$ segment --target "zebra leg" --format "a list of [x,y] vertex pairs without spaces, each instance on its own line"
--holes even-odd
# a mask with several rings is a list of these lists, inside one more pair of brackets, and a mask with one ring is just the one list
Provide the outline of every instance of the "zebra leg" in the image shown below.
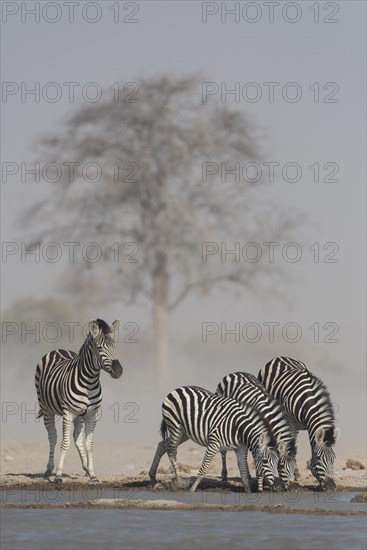
[[221,478],[222,482],[224,482],[228,481],[228,475],[226,461],[226,456],[227,452],[226,451],[222,451],[221,453],[222,463],[222,467]]
[[170,443],[170,439],[172,438],[168,438],[168,439],[160,441],[158,444],[157,448],[151,467],[149,471],[149,475],[150,479],[153,483],[156,482],[156,474],[160,461],[164,454],[168,452],[168,450]]
[[[167,439],[162,441],[158,444],[156,452],[153,460],[152,465],[149,471],[149,476],[152,482],[156,482],[156,474],[160,461],[164,454],[168,452],[171,441],[171,436]],[[173,451],[174,460],[176,461],[177,455],[177,447],[188,440],[187,436],[183,434],[180,440],[177,444]],[[177,474],[176,477],[177,479]]]
[[87,458],[86,453],[84,447],[83,439],[84,433],[84,420],[81,416],[77,416],[74,421],[74,429],[73,436],[75,445],[77,448],[82,464],[84,470],[88,475]]
[[93,458],[93,448],[94,430],[96,425],[97,419],[96,412],[91,416],[85,418],[85,430],[86,442],[87,464],[87,472],[92,482],[97,482],[98,480],[94,473]]
[[57,440],[57,433],[55,425],[55,415],[48,411],[43,413],[44,424],[48,433],[49,447],[49,457],[46,471],[44,475],[48,476],[52,475],[54,467],[54,453]]
[[[294,480],[297,481],[300,479],[301,475],[298,468],[297,463],[296,461],[296,463],[294,473]],[[299,434],[298,430],[297,432],[296,430],[296,447],[298,451],[300,441]]]
[[172,432],[169,438],[168,451],[167,449],[169,459],[172,465],[177,483],[180,485],[183,483],[180,477],[179,472],[177,461],[177,448],[180,444],[189,438],[183,433],[182,429],[178,429],[176,432]]
[[250,493],[251,489],[249,471],[247,459],[248,452],[248,448],[245,446],[237,449],[235,451],[238,465],[242,482],[246,493]]
[[56,483],[62,483],[62,476],[64,461],[67,452],[70,446],[71,432],[71,425],[74,420],[74,414],[67,410],[64,410],[63,415],[63,427],[62,425],[63,434],[61,446],[61,451],[59,463],[57,468],[56,475],[54,481]]
[[218,444],[208,445],[204,458],[197,477],[194,482],[189,491],[194,493],[200,482],[205,476],[209,466],[212,461],[214,457],[218,452],[219,448]]

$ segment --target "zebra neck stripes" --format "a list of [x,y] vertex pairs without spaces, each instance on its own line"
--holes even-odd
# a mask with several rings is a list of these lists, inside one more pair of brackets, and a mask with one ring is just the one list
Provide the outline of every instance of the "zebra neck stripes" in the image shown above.
[[78,380],[83,387],[88,388],[94,387],[99,385],[101,368],[98,363],[98,350],[95,341],[91,335],[89,334],[86,339],[81,348],[78,357],[75,367],[77,374]]

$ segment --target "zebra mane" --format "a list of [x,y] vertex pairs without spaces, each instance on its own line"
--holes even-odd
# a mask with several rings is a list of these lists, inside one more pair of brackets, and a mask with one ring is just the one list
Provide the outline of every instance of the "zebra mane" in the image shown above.
[[99,319],[96,319],[96,323],[97,322],[100,329],[101,329],[102,333],[107,334],[111,333],[111,329],[109,325],[103,320]]
[[309,371],[312,378],[314,382],[314,389],[321,392],[318,397],[319,403],[324,408],[323,413],[328,412],[328,418],[324,419],[333,425],[325,428],[324,442],[328,445],[334,445],[336,441],[335,442],[334,427],[335,423],[334,408],[331,399],[330,394],[326,386],[322,380]]
[[296,439],[295,437],[293,438],[287,442],[287,452],[290,454],[295,456],[297,452],[297,448]]
[[325,442],[327,446],[332,446],[336,444],[335,432],[334,428],[330,427],[325,429],[324,442]]

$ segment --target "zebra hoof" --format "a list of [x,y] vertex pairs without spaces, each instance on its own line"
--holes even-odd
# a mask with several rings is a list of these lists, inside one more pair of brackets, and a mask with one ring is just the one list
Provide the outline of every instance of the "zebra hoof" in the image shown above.
[[52,470],[46,470],[46,471],[43,476],[44,478],[48,478],[49,477],[53,474]]
[[171,479],[170,484],[172,490],[177,491],[185,491],[189,489],[190,485],[190,479],[184,479],[180,477],[179,478],[175,478]]
[[62,476],[55,476],[54,481],[55,484],[61,484],[62,482]]
[[89,482],[92,483],[99,483],[99,479],[95,476],[94,476],[90,478]]

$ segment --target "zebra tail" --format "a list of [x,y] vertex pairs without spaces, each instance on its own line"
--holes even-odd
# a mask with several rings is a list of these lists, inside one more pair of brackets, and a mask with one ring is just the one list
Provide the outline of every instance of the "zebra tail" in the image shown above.
[[43,414],[42,410],[40,410],[37,416],[37,419],[41,418],[43,415]]
[[168,438],[168,428],[166,423],[164,419],[163,418],[160,427],[160,431],[162,439],[165,440]]

